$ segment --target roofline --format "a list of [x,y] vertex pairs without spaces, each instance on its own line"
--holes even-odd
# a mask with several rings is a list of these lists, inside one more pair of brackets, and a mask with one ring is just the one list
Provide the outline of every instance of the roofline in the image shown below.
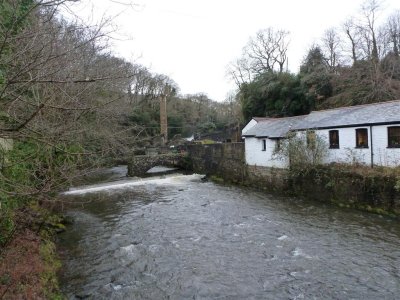
[[[391,122],[368,123],[364,123],[347,125],[336,126],[316,127],[303,128],[297,129],[292,129],[287,131],[296,131],[315,130],[319,130],[330,129],[341,128],[362,127],[376,126],[387,125],[395,125],[399,124],[400,126],[400,121],[393,121]],[[284,136],[277,137],[277,136],[257,135],[252,134],[254,135],[241,135],[244,137],[267,138],[274,139],[284,138]]]
[[302,115],[293,116],[281,117],[272,117],[267,119],[269,120],[273,120],[273,121],[277,120],[288,119],[294,119],[298,118],[298,119],[307,117],[310,114],[304,114]]
[[292,131],[302,131],[311,129],[312,130],[321,130],[325,129],[342,128],[361,127],[376,126],[387,125],[391,125],[400,124],[400,121],[392,121],[390,122],[385,122],[365,123],[358,123],[346,125],[331,126],[315,127],[311,127],[295,129],[292,129]]
[[254,137],[257,135],[252,134],[254,135],[250,135],[242,134],[242,137]]
[[308,116],[310,114],[306,114],[302,115],[293,116],[281,117],[252,117],[252,120],[258,121],[256,120],[259,119],[259,121],[273,121],[285,119],[292,119],[299,118],[299,119],[303,117],[303,118]]
[[262,139],[266,138],[271,139],[283,139],[286,137],[284,136],[256,136],[252,135],[254,136],[245,136],[248,137],[253,137],[258,139]]
[[396,99],[396,100],[385,101],[370,103],[355,105],[345,106],[333,108],[331,108],[320,110],[314,110],[309,113],[320,112],[336,110],[342,109],[357,108],[368,106],[379,105],[381,105],[389,103],[399,102],[400,104],[400,99]]
[[263,117],[252,117],[252,121],[253,120],[257,123],[269,121],[272,121],[278,119],[280,118]]
[[275,136],[259,135],[242,135],[242,137],[248,137],[263,138],[276,139],[285,138],[285,136]]
[[[350,106],[346,106],[321,110],[314,110],[309,112],[311,113],[302,115],[285,117],[252,117],[252,120],[255,120],[257,123],[257,119],[260,119],[260,121],[265,121],[269,120],[273,121],[277,120],[288,119],[306,117],[313,113],[317,113],[321,112],[337,110],[344,109],[352,109],[369,106],[377,105],[381,105],[389,103],[393,103],[398,102],[400,105],[400,99],[396,99],[398,100],[394,100],[379,102],[371,103],[356,105]],[[354,127],[351,125],[344,125],[343,128],[346,127]],[[372,124],[376,124],[374,123],[369,123]]]

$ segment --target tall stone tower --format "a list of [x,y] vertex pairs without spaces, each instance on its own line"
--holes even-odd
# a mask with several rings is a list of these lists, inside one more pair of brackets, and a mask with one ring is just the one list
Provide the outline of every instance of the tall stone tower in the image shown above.
[[162,145],[165,145],[168,141],[168,134],[167,113],[167,96],[168,96],[170,92],[170,88],[167,84],[162,95],[161,93],[160,100],[160,132],[162,140]]

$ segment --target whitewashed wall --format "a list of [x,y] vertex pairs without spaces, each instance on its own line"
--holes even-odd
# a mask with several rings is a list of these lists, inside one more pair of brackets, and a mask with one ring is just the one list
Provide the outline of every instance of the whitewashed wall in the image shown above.
[[388,148],[388,132],[387,128],[391,126],[387,126],[381,125],[383,126],[373,126],[372,129],[373,142],[374,156],[374,164],[378,165],[387,166],[400,166],[400,148]]
[[258,138],[246,137],[245,142],[245,151],[246,163],[249,165],[254,165],[268,167],[283,168],[287,167],[287,162],[273,155],[276,145],[276,140],[272,139],[266,139],[266,148],[264,152],[262,149],[263,146],[262,142],[263,138]]
[[[329,148],[329,130],[339,130],[339,149],[329,149],[328,153],[328,157],[326,159],[327,163],[335,162],[346,163],[360,163],[370,165],[371,161],[371,151],[370,144],[371,144],[369,128],[367,127],[354,127],[350,128],[343,128],[324,130],[318,130],[317,133],[318,135],[326,140],[326,141]],[[359,128],[368,128],[368,148],[356,148],[356,134],[355,130]]]
[[[367,165],[371,165],[371,139],[370,126],[366,127],[338,128],[339,134],[339,149],[329,149],[329,155],[326,162],[342,162],[346,163],[359,162]],[[381,125],[379,126],[372,126],[373,161],[374,165],[387,166],[400,166],[400,148],[388,148],[388,130],[386,125]],[[359,128],[366,128],[368,131],[368,148],[362,149],[356,148],[356,135],[355,130]],[[329,146],[329,130],[318,130],[317,133],[326,140]]]
[[[329,149],[326,163],[336,162],[343,163],[360,163],[371,166],[371,139],[370,126],[366,127],[337,128],[339,132],[339,149]],[[288,166],[287,162],[273,155],[276,144],[276,140],[272,139],[266,139],[266,150],[262,151],[262,139],[258,138],[251,138],[247,137],[245,141],[245,154],[247,165],[253,165],[269,167],[284,168]],[[374,165],[387,166],[400,166],[400,148],[388,148],[388,125],[372,126],[373,159]],[[356,148],[356,128],[366,128],[368,131],[368,148]],[[325,140],[329,148],[329,131],[334,129],[318,130],[315,132]]]

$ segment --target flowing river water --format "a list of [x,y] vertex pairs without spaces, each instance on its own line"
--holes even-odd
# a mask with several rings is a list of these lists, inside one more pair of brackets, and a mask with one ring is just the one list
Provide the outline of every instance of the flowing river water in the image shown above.
[[63,267],[60,279],[63,291],[68,299],[312,299],[400,299],[400,221],[371,214],[293,198],[271,196],[264,193],[239,187],[218,185],[211,182],[203,182],[200,175],[169,174],[162,176],[113,182],[73,189],[64,196],[66,200],[76,203],[67,213],[76,221],[60,236],[59,247],[62,253]]

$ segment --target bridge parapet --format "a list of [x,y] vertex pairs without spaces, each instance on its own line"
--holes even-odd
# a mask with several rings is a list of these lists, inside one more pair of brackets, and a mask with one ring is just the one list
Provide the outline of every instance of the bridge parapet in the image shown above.
[[170,154],[148,155],[143,155],[133,156],[128,162],[128,172],[127,176],[133,177],[134,176],[141,176],[145,175],[148,170],[155,166],[160,165],[168,167],[176,167],[181,168],[185,166],[186,159],[187,155],[179,153],[180,154]]

